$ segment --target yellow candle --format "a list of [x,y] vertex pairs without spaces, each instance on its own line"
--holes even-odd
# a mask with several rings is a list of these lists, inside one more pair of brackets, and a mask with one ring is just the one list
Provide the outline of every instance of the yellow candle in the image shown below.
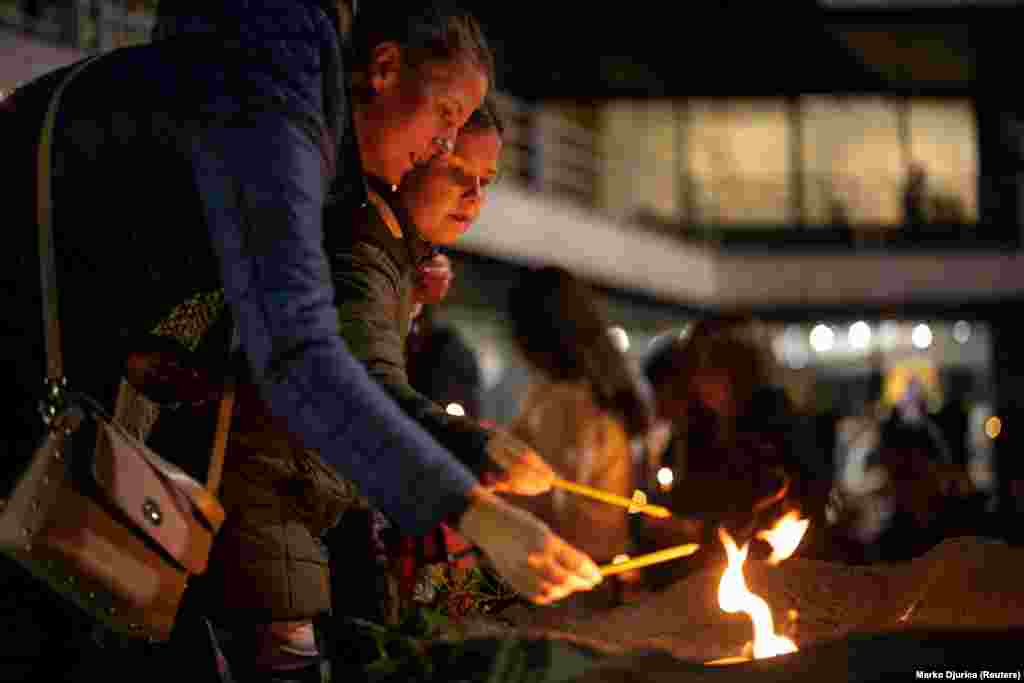
[[555,479],[552,485],[557,488],[629,509],[633,512],[639,512],[653,516],[662,518],[671,516],[671,512],[666,508],[661,506],[645,504],[638,504],[636,500],[628,498],[580,484],[560,479]]
[[719,666],[743,663],[751,661],[750,658],[741,656],[732,656],[705,662],[705,665],[710,666]]
[[599,568],[602,576],[608,576],[655,564],[691,555],[699,549],[699,544],[690,543],[676,546],[640,556],[624,561],[604,565]]

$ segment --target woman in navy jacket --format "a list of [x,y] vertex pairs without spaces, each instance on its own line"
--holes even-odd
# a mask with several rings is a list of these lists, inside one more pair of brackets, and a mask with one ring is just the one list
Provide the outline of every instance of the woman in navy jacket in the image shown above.
[[[221,288],[240,335],[248,370],[270,410],[325,461],[356,482],[368,498],[410,533],[424,532],[447,518],[489,555],[500,572],[526,596],[539,601],[554,599],[599,582],[593,563],[530,516],[500,501],[409,418],[373,383],[339,338],[322,227],[324,201],[363,201],[362,171],[395,184],[414,166],[451,147],[456,132],[482,100],[492,82],[490,56],[474,22],[441,2],[416,3],[399,0],[370,4],[354,23],[348,69],[342,60],[340,4],[318,0],[222,0],[216,3],[163,3],[154,42],[108,54],[87,65],[65,89],[54,138],[54,221],[66,372],[70,385],[111,405],[129,351],[138,349],[175,307]],[[0,292],[7,314],[2,324],[3,377],[12,377],[16,409],[3,417],[7,462],[27,457],[42,428],[33,414],[44,374],[40,295],[35,220],[35,157],[43,114],[55,87],[74,67],[65,67],[22,87],[0,104],[0,143],[9,172],[8,240]],[[541,466],[523,475],[537,493],[548,489],[553,473]],[[189,348],[209,340],[191,338]]]

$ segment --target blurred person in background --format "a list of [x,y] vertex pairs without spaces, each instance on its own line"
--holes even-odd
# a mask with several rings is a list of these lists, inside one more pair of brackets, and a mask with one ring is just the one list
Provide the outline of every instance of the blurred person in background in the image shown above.
[[462,412],[470,418],[480,420],[483,388],[481,370],[476,354],[455,326],[437,320],[436,307],[448,292],[454,280],[450,257],[442,253],[431,260],[424,279],[425,297],[414,317],[406,346],[406,363],[409,382],[412,387],[450,412]]
[[905,230],[908,237],[913,240],[923,237],[925,225],[929,222],[927,207],[929,194],[927,169],[919,162],[910,163],[902,190]]
[[847,561],[857,563],[909,560],[919,556],[950,535],[983,533],[982,522],[983,501],[972,484],[965,465],[953,463],[951,451],[940,429],[928,414],[925,387],[921,379],[913,375],[906,381],[892,408],[887,408],[882,399],[883,375],[877,369],[872,376],[873,395],[864,414],[841,421],[836,460],[840,467],[835,485],[829,497],[828,518],[838,538],[851,541],[844,545]]
[[[798,507],[803,517],[811,517],[811,527],[820,526],[829,482],[824,459],[813,451],[811,438],[802,439],[794,411],[785,391],[774,383],[768,356],[749,338],[753,320],[739,315],[698,321],[682,340],[674,336],[647,357],[644,369],[654,388],[660,418],[672,424],[672,437],[658,465],[671,471],[670,482],[656,500],[672,509],[673,519],[645,519],[643,544],[647,550],[693,541],[701,542],[701,551],[688,559],[650,567],[646,575],[652,588],[659,589],[688,573],[725,559],[717,534],[718,526],[725,526],[734,536],[741,533],[749,537],[753,525],[763,529],[789,509]],[[754,516],[754,508],[778,497],[764,513]]]
[[[545,267],[526,273],[509,295],[509,314],[514,341],[534,374],[516,416],[508,429],[544,454],[560,478],[629,498],[637,485],[633,475],[631,439],[646,436],[653,426],[653,397],[645,381],[610,336],[608,322],[599,307],[595,291],[561,267]],[[616,556],[633,552],[628,514],[626,509],[556,489],[548,495],[516,500],[599,563],[610,563]],[[606,591],[579,599],[590,606],[615,603],[622,582],[637,579],[635,572],[609,582]]]

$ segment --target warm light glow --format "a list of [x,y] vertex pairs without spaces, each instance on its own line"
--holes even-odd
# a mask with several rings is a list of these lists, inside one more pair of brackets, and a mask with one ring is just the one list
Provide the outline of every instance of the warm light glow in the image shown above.
[[719,528],[719,537],[726,549],[728,557],[728,563],[719,584],[718,599],[720,608],[727,613],[745,612],[751,619],[754,627],[753,656],[757,659],[776,656],[797,651],[799,647],[790,639],[775,633],[773,619],[770,607],[763,599],[749,591],[743,573],[743,567],[750,545],[744,545],[742,549],[738,548],[734,540],[724,529]]
[[866,349],[870,343],[872,335],[871,327],[864,321],[858,321],[851,325],[848,331],[848,343],[853,349],[860,350]]
[[955,341],[960,344],[965,344],[970,338],[972,330],[971,331],[971,326],[967,321],[961,320],[954,323],[952,335]]
[[912,335],[911,339],[914,346],[919,349],[926,349],[932,344],[933,336],[931,329],[927,324],[922,323],[915,326],[912,331]]
[[446,411],[449,415],[458,416],[465,416],[465,410],[461,404],[457,403],[449,403],[446,407]]
[[663,489],[669,489],[672,485],[674,481],[674,473],[669,467],[663,467],[658,470],[656,477],[659,485]]
[[615,556],[612,560],[612,565],[628,562],[630,559],[629,555],[625,554],[620,554]]
[[634,491],[628,511],[631,514],[638,512],[646,506],[647,506],[647,496],[643,491],[636,489]]
[[984,427],[986,435],[991,439],[995,439],[1000,435],[1002,428],[1002,424],[1000,418],[996,416],[991,416],[986,421]]
[[822,324],[818,324],[812,330],[809,336],[809,343],[815,351],[821,353],[829,351],[833,348],[834,342],[834,332],[828,325]]
[[791,325],[786,327],[782,334],[777,337],[773,342],[775,353],[779,361],[796,370],[806,368],[810,361],[810,355],[806,346],[807,342],[805,334],[799,325]]
[[788,513],[776,522],[772,528],[759,532],[757,538],[764,540],[772,546],[772,553],[767,561],[772,564],[777,564],[791,556],[795,551],[805,534],[809,525],[809,519],[800,519],[799,512],[794,510]]
[[885,350],[890,350],[896,347],[899,342],[900,332],[900,328],[899,324],[893,321],[883,321],[879,327],[879,338],[878,342],[880,347]]
[[750,661],[750,658],[746,656],[732,656],[705,662],[706,665],[725,665],[743,663]]
[[630,341],[627,332],[621,327],[615,326],[609,328],[608,332],[618,350],[624,353],[628,351],[630,347]]

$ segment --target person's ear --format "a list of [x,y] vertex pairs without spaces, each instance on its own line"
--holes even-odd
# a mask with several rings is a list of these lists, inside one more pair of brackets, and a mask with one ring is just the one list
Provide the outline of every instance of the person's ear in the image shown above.
[[402,48],[396,42],[385,42],[378,45],[373,49],[369,66],[370,86],[373,92],[377,94],[397,88],[400,80],[403,59]]

